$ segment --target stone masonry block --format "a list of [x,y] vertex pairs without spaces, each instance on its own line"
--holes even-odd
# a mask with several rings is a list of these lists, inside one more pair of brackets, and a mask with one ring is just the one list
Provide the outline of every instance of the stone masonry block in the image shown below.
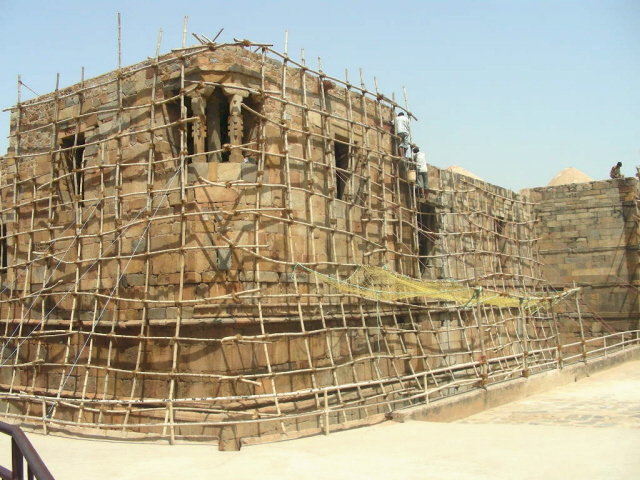
[[243,271],[245,272],[240,272],[239,277],[240,281],[253,282],[259,280],[266,283],[278,283],[280,280],[280,276],[277,272],[265,271],[258,272],[250,271]]
[[217,180],[223,182],[235,180],[239,180],[241,177],[241,172],[243,164],[239,163],[234,163],[228,162],[218,164],[218,176]]
[[242,180],[246,182],[253,183],[257,181],[257,165],[250,163],[243,163],[241,173]]
[[219,270],[230,270],[232,267],[232,254],[230,249],[218,249],[218,257],[217,266]]
[[189,183],[195,183],[198,179],[199,176],[204,179],[208,179],[209,173],[209,169],[210,163],[193,163],[188,166],[188,177]]
[[152,320],[165,319],[166,319],[167,309],[165,308],[161,308],[153,307],[155,308],[150,308],[148,311],[148,318]]
[[201,204],[206,203],[234,203],[238,197],[238,193],[236,190],[229,188],[214,186],[207,186],[196,189],[195,196],[196,202]]
[[281,274],[281,281],[285,283],[293,283],[295,277],[295,280],[299,283],[308,283],[309,281],[309,274],[305,273],[300,273],[298,272],[297,274],[291,273],[285,273]]

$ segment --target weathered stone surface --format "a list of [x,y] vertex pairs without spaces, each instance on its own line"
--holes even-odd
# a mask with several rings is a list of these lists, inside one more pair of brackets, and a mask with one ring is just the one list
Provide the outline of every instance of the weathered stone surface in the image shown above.
[[234,203],[238,197],[238,193],[235,189],[215,186],[204,186],[195,190],[195,199],[197,203]]
[[230,249],[218,249],[217,254],[218,261],[217,266],[219,270],[230,270],[232,267],[232,253]]
[[[625,202],[637,195],[638,184],[635,178],[565,185],[530,190],[532,197],[539,200],[536,207],[540,221],[538,228],[541,237],[538,246],[542,262],[549,266],[544,267],[547,278],[557,278],[558,273],[567,284],[587,284],[608,282],[613,271],[618,278],[628,278],[635,274],[637,260],[629,262],[629,254],[637,256],[636,252],[638,239],[637,222],[634,217],[626,213]],[[635,300],[616,291],[618,287],[612,285],[597,293],[585,294],[585,302],[597,311],[618,311],[623,317],[636,311]],[[603,298],[615,299],[614,304],[606,305]],[[627,250],[633,244],[633,253]]]

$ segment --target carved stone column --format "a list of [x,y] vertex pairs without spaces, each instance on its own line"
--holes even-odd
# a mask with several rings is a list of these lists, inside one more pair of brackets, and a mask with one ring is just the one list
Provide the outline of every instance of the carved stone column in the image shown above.
[[193,158],[193,163],[204,163],[207,161],[206,156],[200,154],[206,151],[207,135],[206,100],[199,94],[192,96],[191,102],[193,113],[197,118],[197,121],[193,123],[194,154],[196,154]]
[[[229,132],[229,137],[231,146],[237,146],[242,144],[243,135],[242,103],[244,98],[248,97],[248,92],[238,89],[230,87],[223,87],[224,93],[229,96],[229,120],[228,124]],[[243,161],[244,156],[242,150],[237,148],[231,150],[229,161],[240,163]]]
[[191,107],[193,114],[197,119],[189,128],[192,128],[194,147],[194,152],[193,163],[205,163],[210,160],[203,153],[210,150],[208,143],[207,136],[208,127],[207,122],[207,105],[208,99],[214,91],[214,87],[207,86],[204,88],[198,88],[196,91],[189,95],[191,100]]

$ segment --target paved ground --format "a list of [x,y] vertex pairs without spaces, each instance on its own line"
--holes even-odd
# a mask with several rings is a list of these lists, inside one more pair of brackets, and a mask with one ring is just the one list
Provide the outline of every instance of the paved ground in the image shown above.
[[[640,361],[634,361],[581,380],[576,383],[508,405],[487,411],[455,423],[389,422],[376,426],[285,442],[247,447],[238,452],[218,452],[215,446],[191,445],[167,445],[94,441],[28,434],[57,480],[76,479],[160,480],[181,478],[195,480],[216,478],[235,479],[448,479],[639,479],[640,473]],[[0,445],[0,463],[7,465],[8,441]]]

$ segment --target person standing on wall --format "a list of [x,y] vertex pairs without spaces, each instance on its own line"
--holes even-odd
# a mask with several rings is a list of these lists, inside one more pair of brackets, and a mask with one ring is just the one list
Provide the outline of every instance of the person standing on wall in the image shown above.
[[610,173],[610,178],[614,179],[619,178],[623,178],[623,176],[620,171],[621,165],[622,167],[622,162],[618,162],[616,165],[611,168]]
[[405,116],[404,112],[399,112],[394,121],[395,133],[400,139],[398,146],[399,153],[401,157],[405,158],[409,145],[410,126],[410,122],[409,118]]
[[426,156],[417,146],[413,148],[414,160],[416,162],[417,176],[417,183],[420,193],[421,198],[425,199],[427,198],[428,180],[428,170]]

